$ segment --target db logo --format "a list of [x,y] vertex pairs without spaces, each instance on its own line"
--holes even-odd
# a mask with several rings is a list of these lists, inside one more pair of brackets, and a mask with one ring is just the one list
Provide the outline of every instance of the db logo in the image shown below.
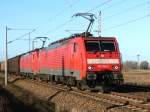
[[102,65],[102,68],[107,68],[107,65]]
[[104,56],[102,53],[101,55],[102,59]]

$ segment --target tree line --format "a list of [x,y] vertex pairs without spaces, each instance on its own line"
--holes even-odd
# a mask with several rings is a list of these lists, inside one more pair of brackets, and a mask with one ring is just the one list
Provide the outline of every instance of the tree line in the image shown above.
[[145,60],[143,62],[142,60],[139,64],[137,61],[126,61],[123,63],[123,67],[125,70],[130,69],[144,69],[145,70],[150,69],[149,62]]

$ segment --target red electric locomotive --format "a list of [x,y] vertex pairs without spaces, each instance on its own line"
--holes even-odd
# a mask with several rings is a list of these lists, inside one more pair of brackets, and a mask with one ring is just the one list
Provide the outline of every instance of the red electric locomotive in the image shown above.
[[121,84],[123,81],[123,76],[121,72],[122,66],[121,60],[121,56],[116,38],[110,37],[92,37],[92,35],[86,32],[86,36],[81,34],[82,35],[79,35],[64,39],[51,43],[48,47],[41,49],[33,51],[21,57],[20,66],[21,73],[30,75],[33,77],[39,77],[43,79],[49,80],[61,83],[64,83],[68,85],[76,86],[81,89],[99,89],[99,87],[110,86],[113,84]]

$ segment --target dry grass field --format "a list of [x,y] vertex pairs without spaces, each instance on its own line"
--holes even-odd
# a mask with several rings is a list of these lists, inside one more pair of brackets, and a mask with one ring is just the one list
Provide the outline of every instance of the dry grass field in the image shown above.
[[131,70],[127,72],[122,73],[124,74],[124,76],[125,82],[129,82],[141,84],[150,84],[150,70]]

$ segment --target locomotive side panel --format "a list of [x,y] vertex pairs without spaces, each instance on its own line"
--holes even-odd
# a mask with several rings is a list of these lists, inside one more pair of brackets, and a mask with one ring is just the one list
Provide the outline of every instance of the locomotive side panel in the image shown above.
[[70,58],[69,53],[70,55],[69,50],[69,43],[67,43],[63,45],[56,48],[49,48],[47,51],[47,67],[45,67],[49,70],[46,70],[48,74],[60,76],[69,75],[69,70]]
[[82,40],[83,39],[72,39],[67,41],[63,43],[59,43],[62,45],[55,47],[51,47],[41,50],[39,55],[40,69],[40,74],[44,74],[60,76],[73,77],[80,81],[81,77],[81,74],[83,74],[83,56],[82,52],[83,46],[81,46]]
[[39,71],[39,50],[36,50],[31,53],[30,54],[30,59],[31,65],[32,73],[35,74],[39,73],[40,69]]
[[85,66],[86,68],[85,63],[85,53],[84,49],[83,40],[82,38],[79,38],[72,40],[72,43],[70,47],[70,52],[71,50],[70,54],[71,58],[70,56],[71,60],[71,64],[70,68],[71,67],[72,74],[75,78],[76,76],[76,80],[82,80],[83,77],[85,77],[86,72],[85,68],[86,70]]
[[31,58],[32,58],[30,54],[31,53],[28,53],[26,54],[22,56],[21,55],[20,62],[20,72],[24,74],[27,74],[32,72],[31,65]]
[[47,59],[47,50],[45,49],[43,49],[39,51],[39,74],[49,74],[49,73],[47,66],[47,62],[48,64]]

